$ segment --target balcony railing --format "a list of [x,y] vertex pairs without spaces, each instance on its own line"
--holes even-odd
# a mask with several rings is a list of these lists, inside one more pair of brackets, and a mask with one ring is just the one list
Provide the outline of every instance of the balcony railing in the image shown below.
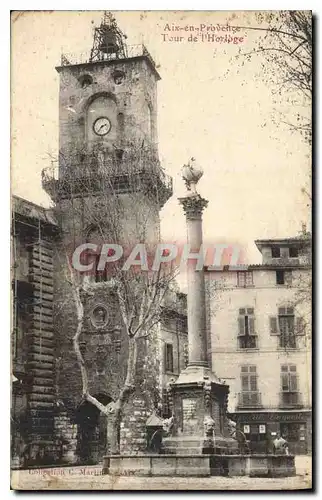
[[242,392],[238,394],[238,407],[241,408],[255,408],[260,407],[262,406],[261,397],[261,393],[257,391],[249,391],[247,392]]
[[279,407],[282,408],[287,408],[302,407],[303,405],[301,394],[298,392],[281,392],[280,394],[280,398]]
[[256,349],[257,347],[257,335],[241,335],[239,336],[238,337],[238,348],[241,349]]
[[161,206],[172,196],[173,188],[173,182],[171,177],[166,175],[158,162],[133,156],[130,158],[127,157],[123,160],[115,157],[111,157],[104,161],[93,160],[89,162],[84,161],[83,163],[54,165],[42,170],[42,184],[45,191],[55,200],[68,197],[72,194],[76,196],[90,192],[110,191],[116,193],[135,191],[139,191],[155,197]]
[[139,44],[135,45],[128,45],[126,48],[125,55],[120,52],[112,54],[102,54],[102,59],[99,61],[96,59],[93,61],[91,59],[90,52],[70,53],[65,53],[61,55],[61,66],[65,66],[81,64],[87,64],[93,62],[109,61],[126,59],[129,58],[144,56],[148,59],[152,66],[156,69],[156,64],[151,55],[147,49],[144,44]]

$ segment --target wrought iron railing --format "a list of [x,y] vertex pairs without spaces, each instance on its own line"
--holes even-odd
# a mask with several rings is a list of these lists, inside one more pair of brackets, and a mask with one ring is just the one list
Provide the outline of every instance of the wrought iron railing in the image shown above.
[[279,407],[282,408],[290,408],[299,407],[303,406],[301,395],[298,391],[294,392],[282,391],[284,392],[280,392],[280,398]]
[[86,181],[87,180],[100,178],[108,180],[115,176],[133,176],[137,177],[141,174],[149,175],[152,178],[157,176],[166,189],[172,190],[173,184],[173,179],[169,176],[160,168],[149,168],[149,166],[138,166],[135,170],[127,171],[124,169],[117,170],[113,168],[116,165],[112,162],[105,162],[99,165],[80,164],[64,165],[59,167],[58,165],[52,165],[42,170],[42,180],[43,184],[55,180],[68,181],[77,180],[81,178]]
[[139,161],[133,157],[133,161],[121,161],[114,157],[110,157],[103,162],[95,161],[73,164],[62,164],[59,166],[54,164],[42,170],[42,184],[44,189],[54,200],[72,193],[84,193],[88,191],[100,191],[103,189],[111,189],[117,193],[133,190],[145,189],[156,196],[161,205],[172,195],[173,189],[173,182],[171,177],[165,174],[159,163],[146,160]]
[[257,347],[257,335],[240,335],[242,336],[238,336],[238,348],[241,349],[256,349]]
[[261,398],[261,393],[257,391],[246,391],[248,392],[244,392],[238,393],[238,407],[243,408],[245,408],[250,407],[248,408],[258,407],[262,405]]

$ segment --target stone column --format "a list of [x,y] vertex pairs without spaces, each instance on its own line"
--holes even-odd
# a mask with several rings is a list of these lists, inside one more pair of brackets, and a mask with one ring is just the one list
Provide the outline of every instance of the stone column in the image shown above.
[[[201,269],[196,269],[198,261],[196,260],[188,259],[187,263],[188,277],[188,295],[187,299],[188,307],[188,326],[189,366],[200,366],[209,368],[207,357],[206,320],[205,297],[205,288],[203,264]],[[197,254],[202,251],[202,213],[204,208],[208,205],[208,201],[202,198],[198,193],[178,199],[182,206],[186,216],[187,228],[187,239],[190,252]]]
[[212,371],[208,363],[206,320],[204,268],[202,242],[202,213],[208,202],[197,193],[196,186],[202,174],[202,170],[193,158],[182,169],[182,175],[187,187],[187,192],[185,196],[179,199],[186,216],[189,251],[187,257],[191,255],[200,259],[188,259],[187,265],[188,273],[188,334],[189,356],[188,366],[180,373],[178,378],[169,384],[168,393],[172,403],[172,425],[169,437],[163,439],[163,446],[165,453],[181,455],[186,454],[204,454],[221,453],[227,449],[236,450],[237,442],[227,436],[227,414],[226,410],[229,388]]

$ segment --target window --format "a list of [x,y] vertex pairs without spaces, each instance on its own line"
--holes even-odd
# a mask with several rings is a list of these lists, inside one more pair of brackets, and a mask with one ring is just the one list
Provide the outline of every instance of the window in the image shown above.
[[294,311],[293,307],[280,307],[278,310],[278,323],[280,335],[280,347],[285,348],[296,348],[295,324]]
[[298,256],[298,248],[292,247],[290,247],[289,250],[289,257],[292,258],[297,258]]
[[123,83],[125,79],[125,73],[121,71],[118,70],[113,73],[114,84],[119,85]]
[[245,365],[241,367],[241,388],[242,392],[256,392],[257,390],[257,379],[256,366],[254,365]]
[[284,271],[282,270],[277,270],[276,273],[276,284],[282,285],[285,284],[285,278]]
[[241,392],[239,395],[239,405],[244,407],[249,406],[258,406],[260,403],[260,395],[258,391],[257,380],[256,365],[245,365],[241,367]]
[[173,372],[174,367],[173,364],[173,345],[171,344],[166,343],[165,346],[165,371],[168,372]]
[[237,272],[237,281],[238,287],[244,287],[253,286],[253,272],[251,271],[241,271]]
[[279,247],[272,247],[272,258],[280,258],[281,254],[280,249]]
[[281,368],[281,386],[282,392],[297,392],[298,388],[297,380],[297,376],[296,365],[282,365]]
[[[301,432],[300,431],[300,427],[302,424],[295,422],[293,423],[281,423],[280,426],[280,432],[283,438],[287,440],[289,442],[293,442],[297,443],[300,439]],[[304,423],[304,427],[305,429],[305,425]]]
[[291,305],[287,307],[279,307],[278,312],[278,316],[269,318],[270,328],[270,334],[272,335],[279,336],[279,347],[286,348],[297,348],[297,337],[305,335],[306,331],[306,325],[303,317],[295,317],[294,309]]
[[255,333],[255,327],[254,308],[243,308],[239,310],[238,327],[238,340],[239,348],[257,348],[257,337]]
[[[125,118],[123,113],[118,113],[117,118],[118,127],[119,143],[121,145],[123,145],[125,128]],[[122,159],[123,155],[124,154],[123,149],[118,148],[115,150],[117,158],[120,159]]]
[[278,270],[276,270],[276,284],[279,285],[291,285],[292,281],[292,271]]
[[79,76],[78,80],[82,88],[84,88],[84,89],[89,86],[93,83],[93,77],[92,79],[91,75],[86,74]]
[[295,406],[299,404],[298,379],[296,369],[296,365],[281,365],[281,405],[286,406]]

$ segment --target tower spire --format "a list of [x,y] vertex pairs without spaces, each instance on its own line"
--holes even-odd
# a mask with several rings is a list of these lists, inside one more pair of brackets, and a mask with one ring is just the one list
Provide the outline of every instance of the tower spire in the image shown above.
[[126,35],[120,30],[112,13],[105,11],[100,26],[94,28],[94,38],[90,56],[90,62],[117,59],[122,59],[127,57],[127,48],[125,43]]

